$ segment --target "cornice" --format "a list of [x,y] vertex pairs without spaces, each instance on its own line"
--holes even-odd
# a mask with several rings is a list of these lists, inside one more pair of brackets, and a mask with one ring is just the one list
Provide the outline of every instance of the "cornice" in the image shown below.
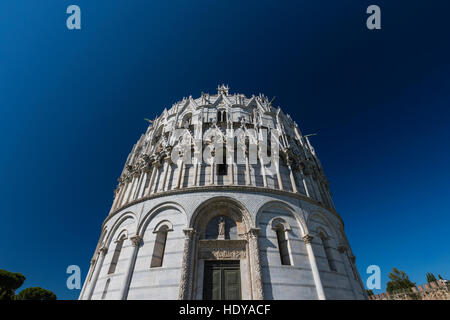
[[336,216],[344,226],[344,222],[336,210],[332,209],[317,201],[301,194],[288,191],[252,186],[222,185],[210,185],[208,186],[202,186],[188,187],[180,189],[175,189],[156,193],[134,200],[112,211],[105,219],[102,225],[102,229],[107,222],[118,213],[134,205],[150,200],[163,197],[189,193],[206,192],[225,192],[229,191],[246,192],[251,192],[265,194],[273,194],[285,196],[308,202],[316,206],[320,207]]

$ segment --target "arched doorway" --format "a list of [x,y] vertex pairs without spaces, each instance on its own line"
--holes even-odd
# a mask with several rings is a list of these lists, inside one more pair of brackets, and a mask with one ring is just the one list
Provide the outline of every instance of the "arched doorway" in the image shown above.
[[180,299],[262,299],[262,289],[257,238],[258,229],[253,228],[249,213],[243,205],[231,198],[220,197],[208,200],[195,211],[190,224],[191,228],[187,232],[183,268],[185,275],[180,286]]

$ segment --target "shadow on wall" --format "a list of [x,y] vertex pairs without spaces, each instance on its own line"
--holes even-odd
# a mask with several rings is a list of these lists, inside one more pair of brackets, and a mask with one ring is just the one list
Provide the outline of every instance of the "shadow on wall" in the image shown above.
[[267,228],[265,224],[260,223],[259,226],[261,229],[260,234],[258,238],[258,243],[260,251],[260,259],[263,285],[264,299],[270,300],[274,300],[272,284],[269,267],[268,269],[269,263],[268,255],[267,253],[269,248],[275,248],[277,251],[277,247],[267,238]]

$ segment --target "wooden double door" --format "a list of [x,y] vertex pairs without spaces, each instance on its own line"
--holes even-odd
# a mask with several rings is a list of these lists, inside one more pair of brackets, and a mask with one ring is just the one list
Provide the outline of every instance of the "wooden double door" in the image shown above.
[[203,291],[203,299],[208,300],[240,300],[241,298],[240,264],[239,260],[235,261],[219,261],[205,261]]

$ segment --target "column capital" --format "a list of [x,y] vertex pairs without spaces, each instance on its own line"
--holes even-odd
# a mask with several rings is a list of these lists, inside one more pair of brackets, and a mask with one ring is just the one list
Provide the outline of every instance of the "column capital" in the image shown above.
[[141,236],[136,234],[137,235],[134,235],[130,237],[130,241],[131,241],[133,246],[136,247],[138,247],[141,243],[143,239]]
[[250,228],[248,232],[246,234],[247,238],[252,239],[256,239],[258,236],[261,229],[259,228]]
[[183,228],[184,235],[185,233],[185,238],[188,239],[192,239],[192,238],[196,232],[195,229],[191,228],[185,228],[184,230]]
[[314,237],[310,234],[306,234],[306,235],[302,237],[303,241],[307,244],[311,244]]
[[100,254],[104,256],[105,256],[108,250],[108,249],[106,246],[102,246],[99,250]]

